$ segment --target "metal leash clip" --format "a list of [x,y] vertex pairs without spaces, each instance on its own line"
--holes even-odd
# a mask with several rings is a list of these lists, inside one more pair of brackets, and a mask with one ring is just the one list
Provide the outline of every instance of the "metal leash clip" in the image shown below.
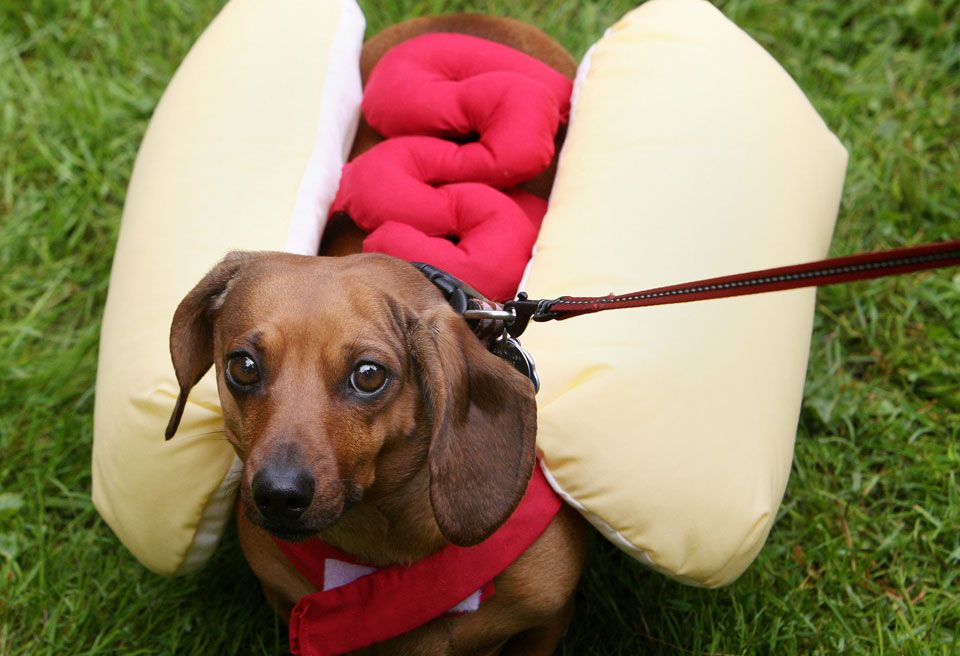
[[490,320],[503,322],[507,333],[514,338],[518,338],[526,329],[530,321],[546,321],[556,317],[549,310],[557,299],[545,299],[531,300],[525,292],[519,292],[516,299],[506,302],[501,309],[468,309],[463,314],[466,320]]
[[485,300],[471,299],[471,306],[463,314],[464,318],[474,326],[474,330],[483,338],[483,334],[489,334],[489,325],[501,326],[498,336],[488,344],[489,350],[498,357],[505,360],[532,382],[535,392],[539,391],[540,381],[533,358],[522,346],[517,338],[526,328],[531,318],[535,319],[543,301],[529,301],[522,291],[516,300],[507,302],[504,306]]
[[424,274],[441,292],[450,304],[470,325],[472,330],[494,355],[508,362],[519,372],[530,379],[536,392],[540,387],[540,381],[533,358],[521,345],[517,338],[524,332],[530,320],[540,321],[549,319],[549,306],[553,301],[530,301],[522,291],[516,299],[502,305],[487,299],[473,288],[451,275],[431,265],[414,261],[414,266]]

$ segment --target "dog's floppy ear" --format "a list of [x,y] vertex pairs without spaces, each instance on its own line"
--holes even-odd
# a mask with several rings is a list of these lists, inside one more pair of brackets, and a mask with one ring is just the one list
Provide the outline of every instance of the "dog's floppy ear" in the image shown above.
[[213,318],[222,301],[229,285],[246,263],[255,257],[254,253],[234,252],[230,253],[208,273],[181,301],[173,317],[170,334],[170,351],[179,387],[179,393],[176,404],[165,432],[166,440],[172,438],[178,428],[190,390],[203,376],[213,363]]
[[442,533],[451,543],[469,547],[484,540],[509,518],[524,494],[535,460],[536,408],[532,383],[508,364],[490,353],[472,333],[464,320],[445,306],[428,312],[413,330],[412,353],[420,369],[421,389],[432,423],[432,434],[428,457],[430,472],[430,496],[435,517]]

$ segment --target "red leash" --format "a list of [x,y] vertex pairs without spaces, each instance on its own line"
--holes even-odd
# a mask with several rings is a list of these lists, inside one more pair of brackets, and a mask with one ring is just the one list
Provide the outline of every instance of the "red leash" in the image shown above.
[[420,263],[413,263],[443,294],[453,308],[469,322],[473,330],[495,355],[504,359],[532,381],[535,389],[540,389],[534,361],[517,340],[531,321],[561,320],[611,309],[633,308],[707,300],[863,280],[919,271],[960,265],[960,239],[944,242],[856,255],[712,278],[625,294],[596,297],[563,296],[555,299],[529,299],[524,292],[502,305],[488,300],[458,279],[437,268]]
[[[676,285],[655,288],[626,294],[591,297],[562,296],[556,299],[530,300],[522,292],[516,300],[504,304],[504,315],[496,318],[503,320],[511,336],[518,337],[530,321],[561,320],[605,310],[641,307],[706,300],[863,280],[924,270],[960,265],[960,239],[931,244],[822,260],[813,262],[712,278]],[[468,310],[464,315],[467,319],[492,318]]]

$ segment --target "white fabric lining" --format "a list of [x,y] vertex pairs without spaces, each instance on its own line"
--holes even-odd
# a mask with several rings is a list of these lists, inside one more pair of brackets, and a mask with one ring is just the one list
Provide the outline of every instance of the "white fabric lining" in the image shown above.
[[[573,85],[570,102],[570,109],[567,127],[569,131],[574,121],[575,115],[575,111],[577,106],[581,88],[590,67],[593,52],[597,44],[593,44],[586,52],[577,70]],[[534,262],[536,258],[539,244],[537,242],[532,249],[531,256],[527,263],[518,286],[518,292],[525,291],[527,282]],[[558,171],[561,165],[563,154],[563,148],[557,156],[558,159],[557,166]],[[549,204],[552,193],[548,200],[547,217],[549,214]],[[609,28],[605,33],[610,32]]]
[[[377,568],[350,563],[335,559],[329,558],[324,560],[324,577],[323,592],[341,587],[377,571]],[[478,610],[481,602],[482,590],[477,590],[465,599],[448,610],[449,613],[466,613]]]
[[199,570],[211,557],[218,545],[232,513],[242,471],[242,464],[239,458],[235,457],[226,475],[218,488],[210,497],[200,516],[194,538],[189,547],[182,563],[176,572],[177,575],[190,574]]
[[292,253],[316,256],[329,209],[338,187],[342,170],[351,149],[359,121],[362,92],[359,63],[362,40],[355,37],[364,33],[365,18],[354,0],[341,0],[341,12],[330,50],[329,62],[324,81],[316,141],[299,186],[285,250]]
[[349,563],[344,561],[329,558],[324,560],[324,578],[323,591],[327,591],[341,587],[378,570],[377,568]]

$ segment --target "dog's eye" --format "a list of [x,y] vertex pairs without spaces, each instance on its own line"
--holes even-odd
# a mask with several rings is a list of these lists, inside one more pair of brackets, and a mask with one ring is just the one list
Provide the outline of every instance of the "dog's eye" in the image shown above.
[[357,392],[363,395],[371,395],[376,393],[383,389],[387,380],[387,373],[385,368],[378,364],[370,362],[361,362],[354,369],[350,377],[350,384]]
[[253,387],[260,381],[260,375],[259,368],[255,360],[247,353],[240,352],[230,355],[227,362],[226,370],[228,382],[241,389]]

